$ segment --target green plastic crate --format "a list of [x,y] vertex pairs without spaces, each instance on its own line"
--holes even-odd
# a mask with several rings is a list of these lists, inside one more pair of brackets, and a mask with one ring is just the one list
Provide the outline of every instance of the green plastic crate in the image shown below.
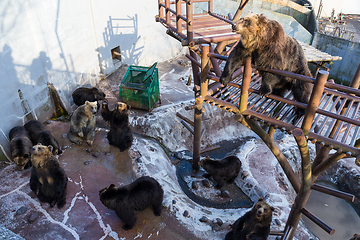
[[156,102],[160,99],[158,69],[156,68],[157,62],[150,67],[135,66],[130,65],[121,83],[119,88],[121,101],[124,102],[132,107],[147,110],[151,110],[154,106]]

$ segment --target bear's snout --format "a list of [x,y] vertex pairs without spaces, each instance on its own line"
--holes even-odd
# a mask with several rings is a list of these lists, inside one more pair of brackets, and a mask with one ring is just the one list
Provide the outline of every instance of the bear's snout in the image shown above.
[[260,216],[262,215],[263,211],[264,210],[260,209],[257,211],[257,215]]

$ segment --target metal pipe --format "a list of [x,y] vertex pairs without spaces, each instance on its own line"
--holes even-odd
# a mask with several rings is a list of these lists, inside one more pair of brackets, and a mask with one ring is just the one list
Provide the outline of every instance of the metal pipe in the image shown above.
[[221,147],[218,145],[214,145],[216,146],[209,147],[201,150],[200,153],[200,154],[204,154],[203,153],[215,150],[219,149]]
[[194,126],[194,122],[184,116],[177,112],[176,115],[178,117],[191,125]]
[[241,0],[241,1],[237,10],[232,20],[235,21],[239,20],[243,10],[245,6],[249,1],[250,0]]
[[193,42],[193,11],[192,0],[186,0],[186,7],[187,25],[187,45],[191,46],[191,47],[195,45]]
[[335,233],[335,229],[332,228],[316,216],[312,213],[307,210],[308,209],[302,208],[301,210],[301,214],[302,213],[317,225],[329,234],[332,235]]
[[181,120],[181,122],[192,134],[193,136],[194,134],[194,130],[183,120]]
[[170,0],[165,0],[165,12],[166,24],[169,25],[171,20],[170,19],[170,10],[169,12],[170,6]]
[[329,195],[337,197],[345,200],[350,202],[354,202],[355,198],[355,196],[351,194],[340,191],[339,190],[331,189],[327,187],[316,184],[313,184],[311,187],[311,189],[317,191],[328,194]]
[[158,0],[158,3],[159,7],[158,5],[159,9],[159,16],[160,20],[162,18],[164,18],[164,14],[162,8],[161,10],[162,6],[163,2],[164,4],[163,0]]

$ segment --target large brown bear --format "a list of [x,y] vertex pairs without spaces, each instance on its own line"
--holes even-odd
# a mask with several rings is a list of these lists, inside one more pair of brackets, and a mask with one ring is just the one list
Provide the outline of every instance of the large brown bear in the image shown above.
[[270,227],[272,219],[272,213],[275,209],[269,205],[261,198],[259,198],[258,201],[251,210],[246,213],[236,221],[232,226],[232,230],[225,235],[225,240],[252,240],[250,239],[257,240],[266,240],[270,232]]
[[26,129],[22,126],[17,126],[13,128],[12,128],[9,133],[11,155],[13,160],[16,164],[20,170],[22,170],[31,166],[30,156],[31,154],[31,149],[33,145],[30,139],[30,137]]
[[24,126],[27,131],[34,146],[35,145],[39,143],[40,143],[45,146],[51,145],[53,148],[53,154],[55,155],[63,153],[59,147],[59,145],[57,139],[53,136],[51,132],[47,130],[43,123],[37,120],[31,120],[24,125]]
[[93,143],[95,136],[95,128],[96,120],[95,115],[97,112],[97,102],[91,102],[87,101],[76,109],[71,117],[71,124],[70,128],[68,132],[68,137],[71,141],[80,145],[82,144],[84,140],[91,146]]
[[[301,46],[295,39],[286,35],[281,25],[276,21],[269,19],[262,14],[254,14],[252,13],[242,18],[236,22],[233,31],[241,35],[241,39],[230,54],[219,82],[226,86],[231,80],[232,75],[237,68],[244,64],[244,60],[249,56],[252,60],[252,64],[263,68],[283,70],[311,77],[312,76],[307,64],[307,61]],[[269,72],[259,71],[262,78],[260,93],[261,96],[267,96],[272,93],[282,97],[289,90],[291,90],[296,101],[308,104],[312,89],[312,84],[299,80],[270,73]],[[300,116],[304,114],[304,110],[299,109],[296,115]]]
[[207,156],[207,157],[201,160],[200,162],[200,166],[205,169],[208,173],[208,174],[204,176],[207,177],[211,176],[217,183],[217,188],[222,188],[225,182],[228,183],[233,183],[236,178],[237,177],[241,167],[241,162],[238,157],[234,156],[229,156],[224,158],[220,160],[213,160]]
[[61,166],[58,160],[52,153],[52,145],[44,146],[40,144],[36,144],[32,149],[31,154],[32,170],[31,168],[30,186],[31,190],[37,195],[38,199],[42,202],[48,202],[52,208],[56,203],[58,208],[63,207],[66,203],[66,198],[65,200],[67,183],[68,179],[64,170]]
[[136,216],[135,211],[141,211],[145,209],[151,205],[153,209],[155,216],[160,216],[162,211],[163,191],[162,187],[155,179],[148,176],[144,176],[139,178],[130,184],[121,187],[117,187],[113,184],[99,191],[99,197],[102,203],[108,208],[114,210],[118,217],[125,223],[123,229],[127,230],[132,229],[136,222]]
[[110,130],[108,133],[107,137],[109,141],[110,145],[113,145],[119,148],[120,152],[122,152],[129,148],[132,144],[133,138],[132,132],[129,125],[129,113],[130,105],[120,102],[117,103],[115,108],[111,111],[109,110],[107,101],[104,101],[102,105],[101,114],[104,120],[110,122]]

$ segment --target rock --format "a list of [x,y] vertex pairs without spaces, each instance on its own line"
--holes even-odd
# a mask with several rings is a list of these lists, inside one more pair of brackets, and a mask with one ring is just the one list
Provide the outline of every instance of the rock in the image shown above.
[[174,155],[174,157],[180,160],[182,160],[184,157],[184,153],[182,152],[175,152]]
[[208,222],[209,219],[205,216],[202,217],[198,220],[201,222]]
[[281,226],[281,221],[279,219],[275,219],[275,223],[279,226]]
[[155,151],[155,148],[151,147],[149,147],[149,150],[153,152]]
[[16,211],[15,216],[25,213],[27,211],[27,207],[23,206],[21,207]]
[[248,177],[249,176],[249,172],[247,171],[243,171],[241,175],[241,178],[244,179]]
[[211,187],[211,184],[209,180],[205,179],[201,181],[203,182],[202,183],[204,187],[209,188]]
[[216,217],[215,222],[218,226],[222,226],[223,225],[223,221],[219,218],[217,218]]
[[86,161],[85,160],[84,165],[87,165],[91,163],[93,161]]
[[184,217],[189,217],[190,215],[188,211],[186,209],[183,214]]
[[91,153],[91,149],[86,149],[87,154],[88,153]]
[[142,162],[141,157],[137,158],[136,161],[137,163],[141,163]]
[[99,156],[99,153],[95,152],[96,153],[92,153],[92,156],[96,158]]
[[107,156],[110,156],[112,154],[109,152],[105,152],[106,157]]
[[38,218],[39,214],[38,212],[31,212],[28,218],[28,222],[31,223],[32,223]]
[[220,196],[224,198],[229,198],[230,196],[230,195],[229,191],[225,190],[221,190]]
[[176,200],[172,200],[172,204],[176,204]]
[[191,187],[193,188],[191,189],[197,190],[199,187],[199,182],[197,181],[193,181]]

